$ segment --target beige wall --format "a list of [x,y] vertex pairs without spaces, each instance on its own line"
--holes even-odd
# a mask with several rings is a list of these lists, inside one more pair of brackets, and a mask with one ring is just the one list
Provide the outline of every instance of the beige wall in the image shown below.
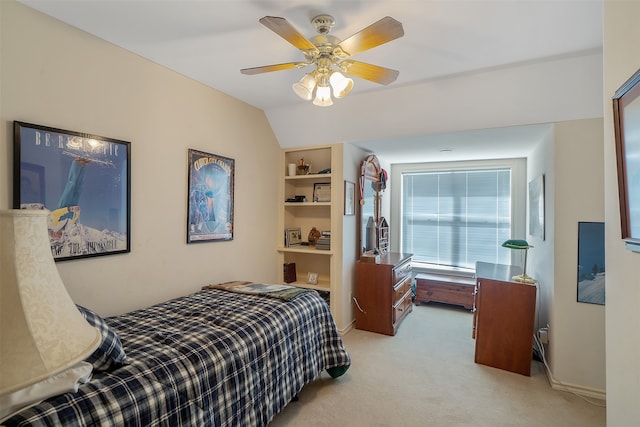
[[553,354],[555,363],[553,372],[557,380],[574,387],[584,387],[583,393],[604,394],[606,385],[605,376],[605,306],[577,302],[578,222],[604,222],[604,166],[602,160],[603,134],[603,119],[594,119],[557,123],[555,131],[555,145],[554,154],[556,182],[555,189],[555,253],[553,322],[551,333],[553,341],[559,344]]
[[344,144],[343,162],[344,180],[349,181],[355,184],[356,191],[356,195],[354,215],[343,217],[342,250],[343,268],[342,275],[342,297],[344,301],[342,319],[349,319],[349,325],[355,322],[354,304],[352,302],[353,292],[355,284],[355,264],[357,259],[359,259],[359,243],[357,239],[358,233],[358,211],[360,207],[358,196],[358,191],[360,167],[360,162],[366,157],[367,153],[361,149],[351,144]]
[[535,247],[530,251],[529,264],[530,274],[538,280],[538,315],[536,329],[549,325],[549,345],[544,346],[552,375],[552,387],[559,389],[569,389],[591,397],[604,398],[606,393],[605,344],[605,306],[577,302],[577,264],[578,222],[585,221],[604,222],[604,173],[602,160],[603,132],[603,119],[590,119],[555,123],[550,133],[528,157],[527,180],[531,180],[544,173],[545,178],[545,240],[529,235],[526,239]]
[[[527,227],[525,232],[528,242],[535,247],[528,251],[528,274],[538,280],[538,294],[536,323],[535,330],[555,322],[551,317],[554,294],[553,285],[554,281],[555,259],[555,218],[553,214],[555,207],[555,163],[554,159],[555,125],[552,125],[544,138],[527,157],[527,183],[539,176],[544,174],[545,194],[545,240],[529,235]],[[553,359],[551,354],[547,354],[548,361],[553,369]],[[550,353],[556,341],[552,340],[552,346],[547,346],[545,350]],[[527,187],[524,192],[528,192]]]
[[620,221],[611,97],[620,86],[640,68],[640,56],[638,48],[640,37],[640,27],[637,20],[640,15],[640,1],[604,0],[604,149],[607,297],[606,314],[607,382],[607,425],[611,427],[637,425],[640,415],[640,406],[638,402],[638,391],[640,387],[640,335],[638,331],[638,309],[640,302],[640,254],[626,250],[620,238]]
[[603,119],[593,119],[556,123],[554,130],[553,161],[549,174],[552,193],[546,198],[551,204],[552,241],[553,247],[553,281],[544,284],[552,289],[552,302],[550,306],[550,337],[549,354],[554,378],[553,387],[562,389],[564,385],[580,393],[602,398],[605,394],[605,306],[577,302],[578,222],[604,222],[602,149],[603,145]]
[[[2,0],[0,4],[1,34],[0,95],[0,174],[0,209],[10,208],[12,195],[12,121],[17,120],[131,141],[132,154],[131,253],[58,263],[58,269],[73,299],[106,315],[115,314],[194,291],[204,284],[235,279],[273,281],[277,278],[276,237],[277,212],[275,192],[280,149],[263,112],[15,2]],[[186,244],[187,148],[193,148],[236,159],[234,241]]]

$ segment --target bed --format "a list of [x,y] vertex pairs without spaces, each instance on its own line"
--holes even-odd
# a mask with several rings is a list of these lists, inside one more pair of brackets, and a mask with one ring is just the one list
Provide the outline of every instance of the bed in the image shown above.
[[79,387],[77,393],[67,393],[52,397],[14,415],[1,424],[8,426],[264,426],[298,394],[304,385],[315,379],[325,370],[334,378],[343,374],[350,365],[350,359],[335,325],[326,302],[315,291],[301,290],[278,296],[278,292],[245,292],[213,288],[206,289],[144,309],[104,319],[87,309],[79,307],[89,322],[100,328],[104,338],[101,347],[88,359],[94,366],[92,379]]

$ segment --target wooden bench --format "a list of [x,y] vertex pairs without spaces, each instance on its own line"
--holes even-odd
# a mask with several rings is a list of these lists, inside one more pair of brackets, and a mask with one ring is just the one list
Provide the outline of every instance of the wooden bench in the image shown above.
[[472,310],[474,302],[475,279],[455,276],[448,276],[432,274],[425,274],[421,273],[416,275],[416,294],[415,301],[416,305],[429,302],[436,302],[462,306],[467,309]]

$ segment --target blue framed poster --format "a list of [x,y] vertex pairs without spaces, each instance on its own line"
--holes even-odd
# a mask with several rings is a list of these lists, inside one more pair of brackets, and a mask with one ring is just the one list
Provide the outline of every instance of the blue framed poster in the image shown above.
[[579,222],[578,227],[578,243],[577,300],[579,302],[605,305],[605,227],[603,222]]
[[226,241],[233,240],[234,177],[235,162],[233,159],[192,149],[188,149],[188,209],[187,232],[187,243],[214,241]]
[[100,136],[27,123],[14,121],[14,185],[13,204],[15,209],[45,209],[49,211],[48,226],[51,248],[54,260],[59,261],[130,252],[130,142]]

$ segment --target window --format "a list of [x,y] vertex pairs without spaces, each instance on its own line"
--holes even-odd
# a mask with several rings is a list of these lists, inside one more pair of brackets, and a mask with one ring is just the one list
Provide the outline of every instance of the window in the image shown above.
[[400,247],[403,252],[412,253],[415,263],[447,268],[474,269],[476,260],[504,264],[511,264],[511,251],[501,248],[501,244],[514,234],[513,180],[513,170],[507,163],[496,167],[471,167],[434,170],[416,165],[400,172],[401,183],[400,224]]

